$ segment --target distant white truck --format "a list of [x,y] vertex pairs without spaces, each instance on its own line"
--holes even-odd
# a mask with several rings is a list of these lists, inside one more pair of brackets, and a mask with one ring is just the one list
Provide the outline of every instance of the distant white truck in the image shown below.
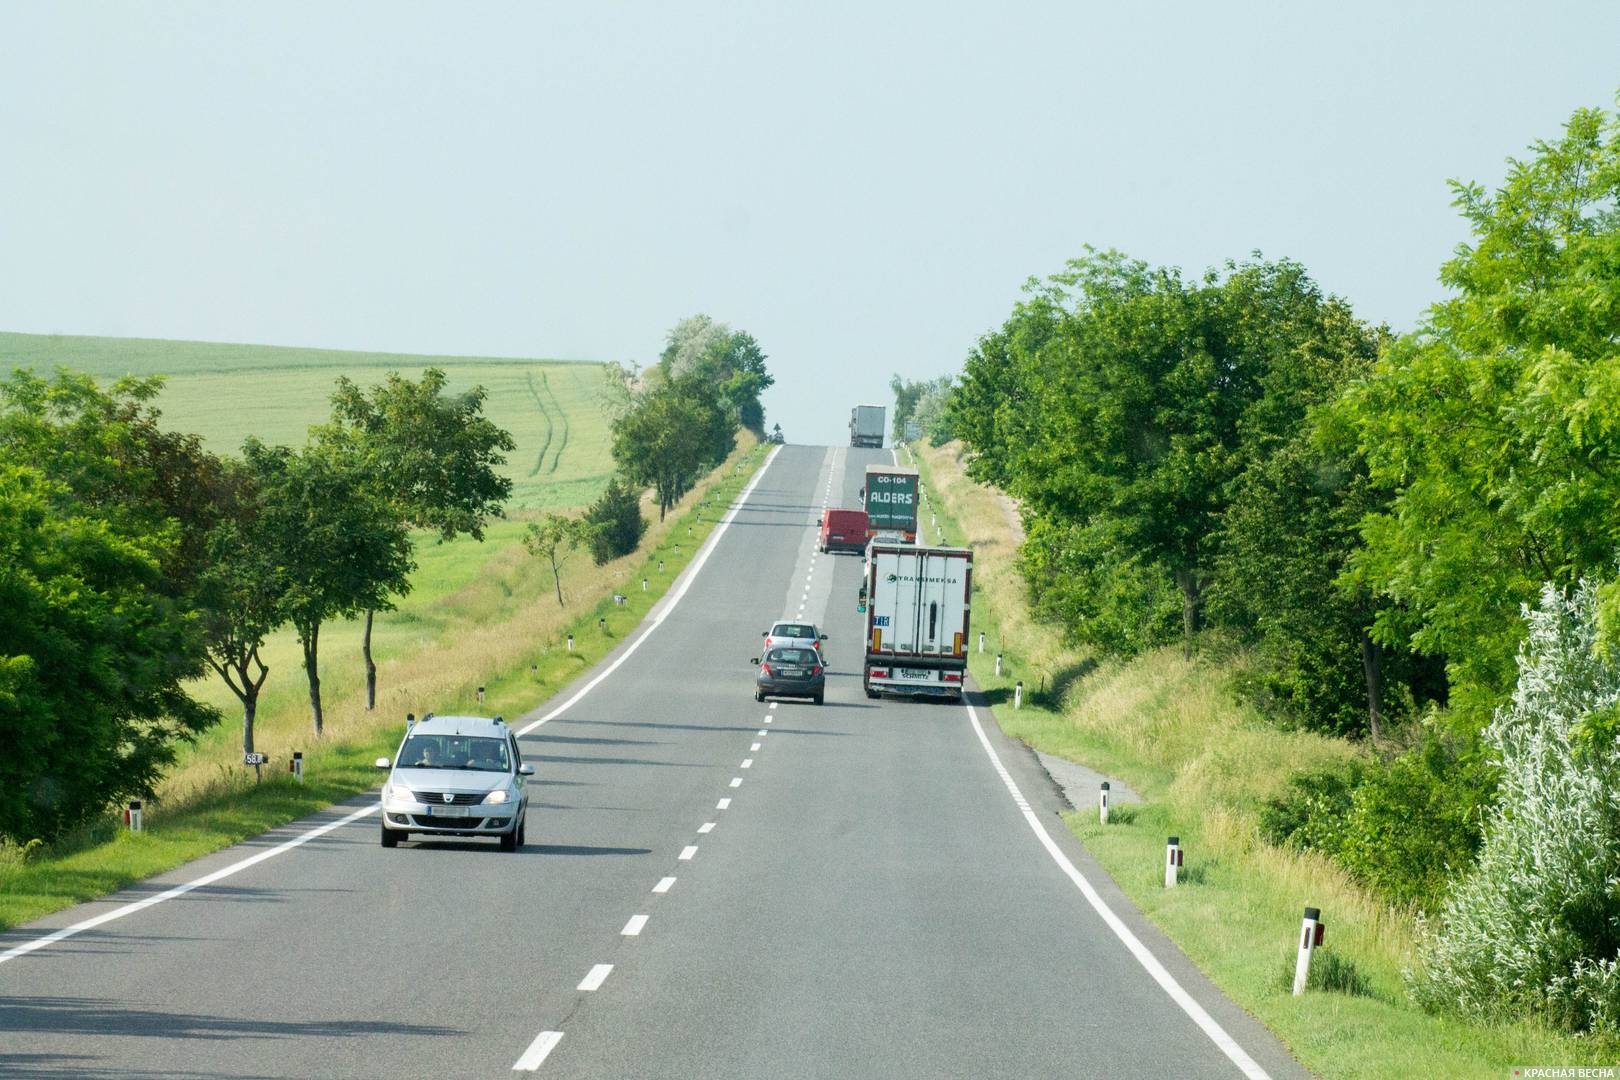
[[884,429],[885,407],[880,405],[857,405],[852,410],[850,422],[850,446],[856,447],[882,448],[884,441]]
[[868,549],[865,581],[866,633],[863,685],[867,696],[874,699],[882,693],[939,696],[960,700],[967,663],[967,651],[970,628],[972,551],[964,548],[918,546],[874,540]]

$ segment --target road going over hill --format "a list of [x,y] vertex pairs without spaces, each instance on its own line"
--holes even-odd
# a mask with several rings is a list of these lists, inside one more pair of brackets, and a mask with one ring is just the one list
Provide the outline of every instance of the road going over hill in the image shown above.
[[[815,524],[824,505],[854,506],[865,463],[893,460],[887,451],[785,447],[770,461],[698,566],[615,655],[519,722],[525,759],[536,764],[525,849],[506,855],[487,842],[379,845],[374,794],[131,889],[0,937],[0,1075],[66,1077],[467,1077],[496,1076],[716,1078],[837,1077],[1221,1077],[1306,1075],[1274,1039],[1214,989],[1132,909],[1056,818],[1061,798],[1026,750],[1002,737],[984,708],[865,698],[860,683],[859,557],[815,553]],[[798,615],[824,624],[831,677],[825,705],[754,703],[750,662],[770,621]],[[35,949],[41,937],[201,879],[203,884]],[[214,880],[207,876],[263,854],[261,861]]]

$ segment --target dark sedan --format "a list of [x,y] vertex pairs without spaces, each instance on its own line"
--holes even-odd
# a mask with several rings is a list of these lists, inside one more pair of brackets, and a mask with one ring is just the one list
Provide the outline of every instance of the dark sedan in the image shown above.
[[752,662],[759,666],[755,694],[756,701],[763,701],[767,696],[790,697],[809,697],[818,705],[823,704],[825,684],[824,658],[814,649],[805,647],[776,647],[768,650],[762,658],[755,658]]

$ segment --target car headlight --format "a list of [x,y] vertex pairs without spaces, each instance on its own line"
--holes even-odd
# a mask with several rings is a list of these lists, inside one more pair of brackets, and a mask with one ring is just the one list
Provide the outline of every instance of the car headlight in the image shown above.
[[401,785],[389,784],[384,791],[384,800],[412,802],[416,801],[414,794],[407,788]]
[[507,802],[511,797],[511,793],[506,789],[496,789],[489,792],[482,801],[486,804],[499,804]]

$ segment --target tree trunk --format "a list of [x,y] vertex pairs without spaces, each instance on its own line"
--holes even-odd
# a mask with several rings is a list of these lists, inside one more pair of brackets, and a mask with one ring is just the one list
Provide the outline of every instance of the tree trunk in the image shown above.
[[319,624],[317,623],[305,634],[300,634],[306,672],[308,682],[314,732],[317,737],[321,736],[323,729],[323,718],[318,671],[318,642]]
[[372,656],[371,645],[374,611],[368,608],[365,613],[365,618],[362,645],[366,675],[366,711],[373,711],[375,704],[377,669]]
[[1198,609],[1199,593],[1193,571],[1186,569],[1176,569],[1175,574],[1176,582],[1182,593],[1183,603],[1184,658],[1192,659],[1194,635],[1198,627]]
[[254,725],[256,714],[256,692],[252,696],[243,700],[243,749],[244,755],[254,753]]
[[1375,743],[1381,739],[1381,707],[1382,685],[1381,652],[1377,644],[1373,642],[1366,629],[1362,629],[1359,635],[1363,668],[1367,691],[1369,721],[1371,738]]
[[551,561],[551,565],[558,602],[560,607],[564,605],[563,595],[560,586],[560,572],[559,565],[554,552]]

